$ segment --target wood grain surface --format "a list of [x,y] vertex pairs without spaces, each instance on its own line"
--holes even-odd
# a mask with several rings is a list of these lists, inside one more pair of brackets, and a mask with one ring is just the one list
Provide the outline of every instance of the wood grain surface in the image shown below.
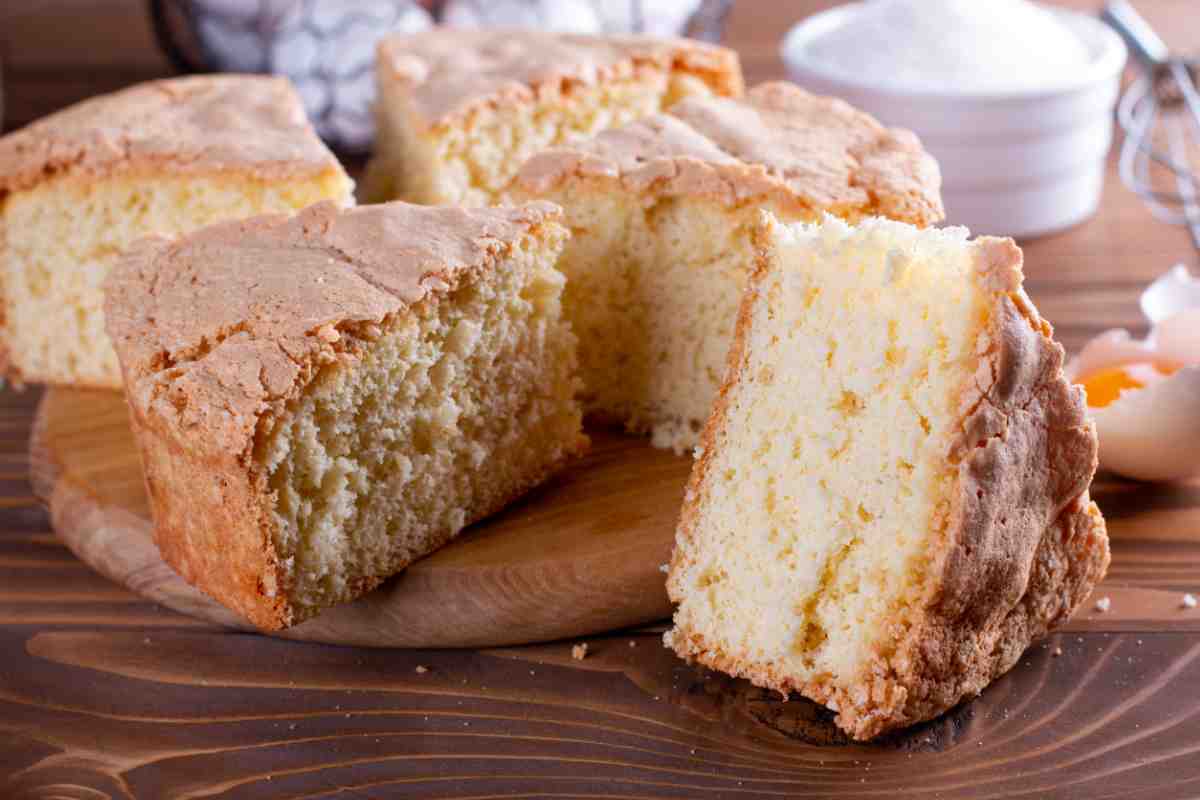
[[[684,665],[659,645],[660,628],[588,638],[587,658],[571,659],[572,640],[526,647],[483,650],[384,650],[290,642],[221,628],[150,602],[88,568],[57,539],[29,484],[28,439],[40,392],[0,392],[0,798],[497,798],[501,797],[686,798],[1200,798],[1200,611],[1180,607],[1184,592],[1200,593],[1200,484],[1162,488],[1101,477],[1094,492],[1110,523],[1114,563],[1099,593],[1113,601],[1106,615],[1089,608],[1066,628],[1030,650],[1010,674],[939,720],[870,745],[845,743],[819,707]],[[93,93],[165,73],[165,66],[150,48],[140,0],[48,0],[0,4],[0,51],[5,59],[6,119],[17,125]],[[1184,232],[1158,224],[1111,172],[1099,216],[1065,234],[1025,243],[1028,288],[1069,349],[1109,325],[1141,326],[1135,300],[1142,284],[1177,261],[1198,265]],[[738,0],[728,31],[754,81],[781,75],[774,47],[789,23],[830,3],[805,0]],[[1200,47],[1200,18],[1193,0],[1135,0],[1177,47]]]
[[[609,631],[662,619],[671,613],[660,566],[668,560],[691,459],[653,449],[643,439],[594,430],[592,451],[576,464],[499,515],[473,527],[449,545],[355,603],[335,608],[278,635],[297,640],[376,647],[452,647],[521,644]],[[31,441],[31,479],[36,495],[46,503],[54,530],[73,553],[99,573],[168,608],[225,626],[246,627],[238,617],[185,582],[163,562],[153,541],[152,521],[124,398],[115,392],[54,389],[45,392],[35,419]]]

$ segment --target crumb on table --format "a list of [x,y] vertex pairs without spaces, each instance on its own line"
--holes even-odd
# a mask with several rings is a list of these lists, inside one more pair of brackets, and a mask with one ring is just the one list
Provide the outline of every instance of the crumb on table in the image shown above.
[[1181,603],[1182,607],[1188,609],[1196,608],[1198,604],[1197,598],[1192,593],[1187,593],[1183,595]]
[[417,665],[415,668],[415,672],[418,674],[425,674],[430,670],[426,666],[422,665]]
[[1098,599],[1095,604],[1095,609],[1101,613],[1107,613],[1111,608],[1111,600],[1107,595]]
[[571,653],[573,659],[581,661],[587,656],[588,650],[588,643],[581,643],[573,646]]

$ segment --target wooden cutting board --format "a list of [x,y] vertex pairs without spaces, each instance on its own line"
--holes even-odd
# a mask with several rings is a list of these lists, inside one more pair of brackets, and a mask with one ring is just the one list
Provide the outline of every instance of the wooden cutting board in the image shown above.
[[[668,617],[670,610],[660,566],[667,561],[691,459],[655,450],[641,439],[600,431],[593,433],[593,450],[584,460],[503,513],[466,531],[460,538],[353,604],[337,608],[278,635],[299,640],[381,647],[476,647],[547,641],[633,626]],[[35,491],[48,505],[55,532],[80,559],[105,576],[163,605],[192,616],[232,627],[247,627],[239,618],[185,582],[162,561],[152,538],[152,522],[123,396],[112,392],[52,389],[41,399],[31,439],[31,474]]]

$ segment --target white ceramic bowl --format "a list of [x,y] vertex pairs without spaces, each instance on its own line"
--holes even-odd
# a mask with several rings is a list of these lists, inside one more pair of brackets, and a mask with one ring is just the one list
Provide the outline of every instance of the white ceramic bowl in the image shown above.
[[914,130],[941,166],[947,223],[968,226],[974,233],[1027,237],[1061,230],[1091,216],[1098,206],[1113,129],[1113,114],[1127,52],[1121,39],[1102,22],[1084,14],[1048,8],[1083,41],[1092,56],[1088,68],[1077,76],[1051,76],[1037,89],[1009,93],[916,89],[859,80],[831,70],[811,57],[807,45],[826,32],[838,27],[859,11],[862,3],[849,3],[810,17],[793,27],[784,40],[780,51],[795,82],[815,93],[839,96],[890,124]]

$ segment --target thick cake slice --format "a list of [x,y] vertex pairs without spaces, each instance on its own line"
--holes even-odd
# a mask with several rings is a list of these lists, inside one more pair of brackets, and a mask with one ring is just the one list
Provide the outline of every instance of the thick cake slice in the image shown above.
[[260,213],[294,211],[324,199],[351,204],[353,184],[312,130],[294,91],[284,79],[247,76],[206,76],[152,82],[78,104],[0,139],[0,370],[8,380],[120,388],[120,370],[102,321],[103,281],[122,251],[138,238],[151,233],[177,235],[217,221]]
[[521,30],[440,30],[395,36],[380,43],[377,60],[378,110],[376,157],[369,172],[368,193],[373,198],[476,206],[494,203],[522,163],[540,150],[651,114],[688,95],[740,95],[743,85],[737,55],[729,49],[690,40],[627,36],[588,36]]
[[601,134],[592,141],[539,154],[523,167],[511,189],[515,198],[546,198],[564,207],[573,234],[560,264],[568,279],[564,308],[579,338],[586,412],[652,435],[654,444],[681,452],[695,446],[721,380],[742,290],[759,259],[764,208],[784,219],[813,219],[828,211],[850,220],[878,214],[922,225],[941,219],[938,168],[910,132],[888,129],[839,100],[814,96],[788,83],[756,86],[744,99],[695,98],[682,101],[668,112]]
[[922,230],[890,221],[866,220],[854,229],[832,218],[819,225],[779,226],[770,265],[757,274],[743,304],[727,374],[687,490],[667,587],[678,609],[666,642],[682,656],[780,691],[797,691],[838,711],[837,724],[860,740],[940,714],[1011,668],[1032,640],[1069,617],[1105,572],[1109,557],[1104,521],[1087,493],[1096,466],[1097,440],[1080,391],[1063,378],[1062,350],[1022,289],[1021,253],[1010,239],[967,240],[965,229]]
[[162,554],[182,576],[262,629],[278,629],[360,595],[545,479],[585,446],[575,388],[575,341],[559,312],[563,277],[554,267],[567,232],[549,204],[480,211],[388,204],[343,211],[323,202],[293,217],[267,216],[213,226],[176,242],[154,237],[136,244],[109,280],[105,311],[120,360]]

